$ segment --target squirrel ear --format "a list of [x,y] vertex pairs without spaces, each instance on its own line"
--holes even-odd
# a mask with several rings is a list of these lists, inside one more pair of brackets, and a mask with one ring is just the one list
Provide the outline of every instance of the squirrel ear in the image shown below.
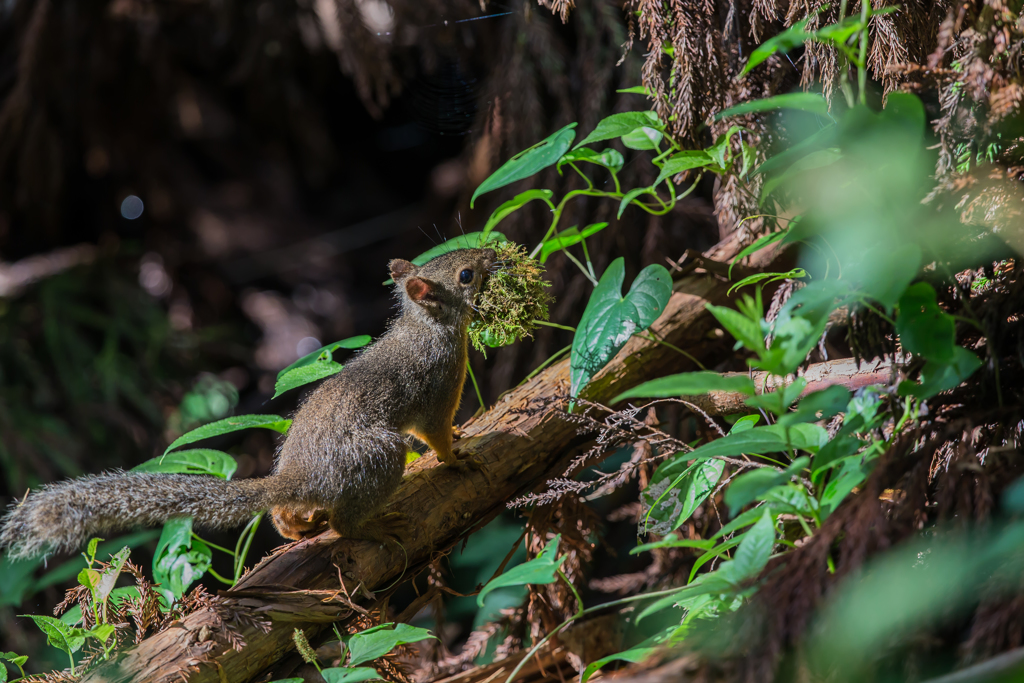
[[392,279],[396,282],[405,277],[411,275],[416,272],[417,268],[413,263],[402,259],[394,259],[389,262],[389,268]]
[[404,282],[406,292],[410,298],[418,303],[431,303],[436,302],[433,290],[434,286],[430,282],[418,277],[410,277]]

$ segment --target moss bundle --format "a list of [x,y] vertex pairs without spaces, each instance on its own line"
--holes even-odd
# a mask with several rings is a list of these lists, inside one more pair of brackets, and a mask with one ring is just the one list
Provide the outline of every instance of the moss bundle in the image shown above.
[[542,278],[543,267],[537,260],[529,257],[525,248],[510,241],[504,241],[494,246],[497,256],[494,267],[477,300],[477,319],[470,325],[469,336],[473,346],[482,352],[488,347],[506,346],[526,337],[531,337],[537,326],[537,321],[547,321],[549,315],[548,308],[552,298],[546,289],[551,285]]

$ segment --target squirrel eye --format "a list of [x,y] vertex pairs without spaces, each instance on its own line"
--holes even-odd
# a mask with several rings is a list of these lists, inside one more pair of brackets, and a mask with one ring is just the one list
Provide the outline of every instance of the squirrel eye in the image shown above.
[[473,270],[469,269],[465,269],[460,272],[459,277],[459,282],[463,284],[469,284],[473,281],[474,275]]

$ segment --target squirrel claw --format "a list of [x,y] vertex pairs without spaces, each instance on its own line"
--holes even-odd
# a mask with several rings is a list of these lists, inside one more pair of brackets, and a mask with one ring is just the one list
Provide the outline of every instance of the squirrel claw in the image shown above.
[[466,432],[456,425],[453,425],[452,430],[453,439],[457,440],[460,439],[466,435]]

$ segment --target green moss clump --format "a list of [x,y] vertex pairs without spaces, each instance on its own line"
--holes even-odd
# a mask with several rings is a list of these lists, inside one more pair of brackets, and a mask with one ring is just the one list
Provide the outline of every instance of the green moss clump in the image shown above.
[[547,321],[549,316],[548,308],[553,299],[547,291],[550,284],[542,278],[543,267],[537,260],[529,257],[525,248],[509,240],[494,246],[497,256],[495,264],[477,302],[477,318],[469,327],[469,337],[474,347],[483,352],[489,347],[502,347],[531,336],[537,325],[536,321]]

